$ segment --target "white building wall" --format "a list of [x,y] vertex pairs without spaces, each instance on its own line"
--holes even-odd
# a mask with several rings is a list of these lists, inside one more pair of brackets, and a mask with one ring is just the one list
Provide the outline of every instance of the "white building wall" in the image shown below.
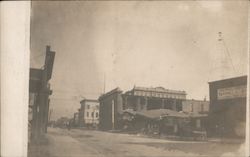
[[84,120],[85,124],[99,124],[99,103],[97,102],[90,102],[86,101],[84,107]]

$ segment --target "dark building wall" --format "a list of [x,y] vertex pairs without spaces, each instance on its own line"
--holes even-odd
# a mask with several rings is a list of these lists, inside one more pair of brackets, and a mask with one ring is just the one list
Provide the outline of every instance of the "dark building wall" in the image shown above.
[[[209,114],[210,122],[210,128],[214,134],[218,134],[219,131],[224,136],[243,136],[241,135],[236,135],[238,134],[234,131],[239,125],[239,123],[244,123],[246,120],[246,93],[245,92],[241,92],[245,96],[233,96],[230,91],[231,90],[240,86],[242,90],[246,89],[247,85],[247,76],[243,76],[239,77],[211,82],[209,83],[210,105],[210,110]],[[226,91],[230,92],[229,93],[227,97],[224,97],[218,96],[218,91],[227,88]],[[245,129],[244,127],[240,129]]]
[[[81,127],[84,126],[84,110],[82,109],[82,107],[80,108],[80,110],[79,110],[79,125]],[[82,106],[82,105],[81,105]]]
[[[121,91],[118,89],[114,89],[114,90],[108,93],[103,95],[99,98],[100,106],[100,112],[99,110],[100,117],[100,121],[99,126],[101,130],[108,130],[115,129],[119,129],[119,123],[118,123],[120,115],[122,111],[122,91]],[[114,127],[113,129],[112,118],[112,103],[114,103]]]

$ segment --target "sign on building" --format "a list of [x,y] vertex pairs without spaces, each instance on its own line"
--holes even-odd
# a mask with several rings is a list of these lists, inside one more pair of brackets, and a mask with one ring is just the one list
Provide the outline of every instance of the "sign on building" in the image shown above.
[[218,100],[230,99],[237,98],[242,98],[246,97],[247,86],[245,85],[241,85],[243,86],[238,86],[226,88],[222,88],[217,90],[217,94]]

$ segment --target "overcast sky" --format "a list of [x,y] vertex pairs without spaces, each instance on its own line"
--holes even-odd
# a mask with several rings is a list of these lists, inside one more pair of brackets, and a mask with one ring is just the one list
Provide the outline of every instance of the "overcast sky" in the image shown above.
[[[148,1],[137,2],[133,1],[111,1],[103,2],[99,1],[93,2],[88,1],[56,2],[44,2],[32,1],[31,30],[31,67],[39,68],[44,64],[45,50],[45,45],[51,45],[52,50],[56,51],[53,73],[51,81],[53,92],[51,99],[51,106],[54,110],[53,119],[63,115],[72,117],[80,106],[79,102],[83,97],[90,98],[97,98],[104,90],[104,74],[105,76],[105,88],[106,92],[118,86],[124,91],[132,89],[134,85],[138,86],[153,87],[161,86],[168,89],[185,90],[189,98],[200,99],[209,98],[208,81],[237,76],[246,75],[247,65],[247,1],[160,1],[156,2]],[[218,41],[218,32],[222,32],[224,43]]]

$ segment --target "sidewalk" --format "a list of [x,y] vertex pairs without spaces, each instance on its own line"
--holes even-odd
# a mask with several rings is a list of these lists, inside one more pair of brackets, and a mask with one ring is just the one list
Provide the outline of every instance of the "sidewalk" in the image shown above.
[[208,138],[209,143],[210,142],[219,143],[234,144],[242,144],[246,141],[244,139],[240,139],[230,138],[222,138],[224,139],[218,138]]
[[39,143],[29,143],[28,146],[28,157],[50,157],[50,155],[48,151],[49,144],[49,140],[46,134],[44,137],[42,137]]

